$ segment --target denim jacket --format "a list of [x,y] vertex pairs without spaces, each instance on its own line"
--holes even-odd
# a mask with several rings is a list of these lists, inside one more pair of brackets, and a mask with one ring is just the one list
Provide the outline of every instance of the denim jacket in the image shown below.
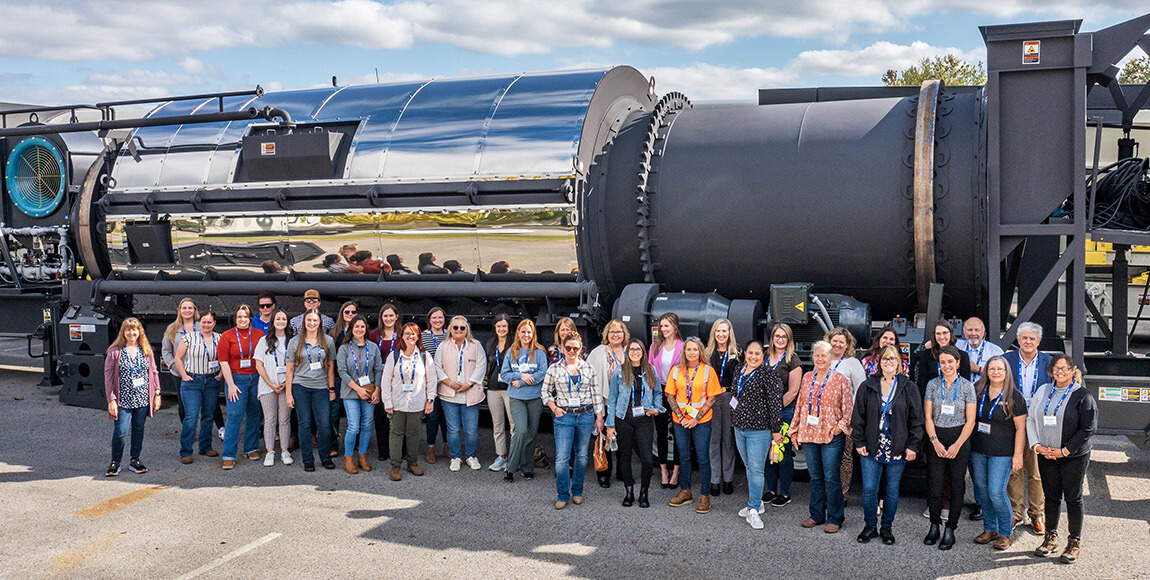
[[[616,369],[610,378],[607,408],[609,412],[605,413],[605,426],[614,428],[616,417],[625,418],[631,411],[631,403],[633,395],[633,389],[631,385],[624,385],[622,376],[621,369]],[[641,401],[644,410],[656,410],[661,413],[666,411],[661,402],[662,396],[655,396],[656,391],[648,388],[643,390]]]

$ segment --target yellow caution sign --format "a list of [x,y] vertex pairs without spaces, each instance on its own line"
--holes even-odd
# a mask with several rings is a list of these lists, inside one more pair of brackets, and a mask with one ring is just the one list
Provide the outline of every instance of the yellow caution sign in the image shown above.
[[801,312],[805,312],[805,302],[801,302],[797,304],[796,305],[796,309],[800,311]]

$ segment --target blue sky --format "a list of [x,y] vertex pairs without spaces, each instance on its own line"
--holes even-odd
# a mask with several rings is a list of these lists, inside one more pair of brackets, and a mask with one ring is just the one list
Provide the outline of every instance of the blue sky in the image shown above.
[[0,101],[56,104],[252,88],[258,83],[269,89],[300,88],[329,84],[333,75],[346,84],[381,82],[629,64],[655,79],[658,92],[682,91],[694,100],[755,99],[758,87],[877,85],[886,68],[902,69],[924,57],[950,53],[972,61],[984,58],[978,25],[1069,18],[1084,19],[1083,31],[1097,30],[1150,11],[1145,0],[951,0],[740,0],[718,1],[672,0],[403,0],[389,3],[366,0],[185,0],[50,2],[0,1]]

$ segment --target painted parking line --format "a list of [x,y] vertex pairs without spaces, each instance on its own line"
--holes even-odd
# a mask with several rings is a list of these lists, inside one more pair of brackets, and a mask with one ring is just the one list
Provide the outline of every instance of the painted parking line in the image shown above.
[[[94,517],[99,517],[158,494],[171,487],[169,486],[151,486],[120,495],[79,510],[72,512],[73,514]],[[190,478],[184,478],[174,481],[173,485],[186,481]]]
[[261,538],[200,567],[190,572],[176,578],[176,580],[189,580],[206,573],[271,541],[281,536],[283,534],[273,532]]

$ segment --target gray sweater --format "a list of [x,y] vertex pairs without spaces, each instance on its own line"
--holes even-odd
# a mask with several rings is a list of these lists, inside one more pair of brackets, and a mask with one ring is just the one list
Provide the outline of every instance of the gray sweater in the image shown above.
[[366,341],[363,346],[356,345],[350,342],[339,347],[336,359],[341,398],[359,400],[359,395],[348,385],[353,382],[357,384],[360,377],[367,377],[371,385],[380,385],[384,365],[378,345],[370,341]]
[[[301,353],[300,360],[295,359],[297,348],[302,337],[296,336],[289,341],[286,352],[287,362],[294,364],[292,383],[310,389],[324,389],[328,388],[327,379],[327,362],[323,348],[313,347]],[[325,334],[321,337],[327,344],[330,351],[335,351],[333,338]],[[320,362],[320,369],[311,368],[311,362]]]

